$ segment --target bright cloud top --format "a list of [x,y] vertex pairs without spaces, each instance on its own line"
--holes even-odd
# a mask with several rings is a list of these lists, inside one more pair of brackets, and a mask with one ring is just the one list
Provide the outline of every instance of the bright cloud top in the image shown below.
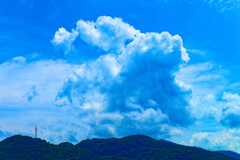
[[[81,39],[87,43],[107,52],[95,60],[83,64],[66,80],[62,89],[56,98],[56,104],[60,106],[70,106],[79,108],[79,120],[83,123],[87,124],[91,127],[90,134],[100,137],[117,136],[140,133],[150,135],[156,137],[163,137],[171,133],[172,135],[181,133],[174,127],[179,126],[186,126],[192,123],[192,119],[188,110],[188,100],[190,92],[181,87],[176,83],[174,73],[178,71],[181,65],[185,64],[189,59],[188,55],[184,49],[181,37],[177,35],[173,36],[167,32],[157,33],[142,33],[123,21],[119,18],[112,18],[107,16],[103,16],[98,18],[96,22],[85,21],[81,20],[77,22],[77,27],[73,30],[78,32]],[[65,35],[61,35],[58,39],[65,39]],[[66,40],[66,43],[61,43],[68,45],[71,40]],[[54,40],[59,34],[58,30],[55,35]]]
[[65,50],[65,54],[71,51],[72,50],[74,50],[74,47],[72,46],[72,42],[75,40],[78,35],[78,32],[74,30],[73,29],[71,33],[69,32],[64,28],[59,28],[59,29],[55,34],[54,38],[51,42],[55,45]]
[[103,16],[98,18],[96,22],[92,22],[80,20],[77,23],[77,29],[76,29],[79,33],[82,40],[91,45],[97,46],[105,51],[112,51],[117,53],[121,53],[124,49],[126,40],[133,40],[135,36],[139,34],[140,32],[128,24],[123,22],[122,19],[118,18],[112,18],[107,16]]

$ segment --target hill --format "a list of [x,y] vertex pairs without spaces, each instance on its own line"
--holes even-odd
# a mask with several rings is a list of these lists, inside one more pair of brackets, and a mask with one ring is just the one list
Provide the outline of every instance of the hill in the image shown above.
[[167,141],[161,140],[157,140],[147,136],[141,135],[136,135],[119,138],[97,139],[88,139],[81,142],[75,145],[67,142],[61,143],[58,145],[54,145],[49,143],[44,140],[31,138],[26,136],[17,135],[7,138],[0,142],[0,159],[7,160],[75,160],[141,160],[207,160],[237,160],[234,158],[229,157],[218,152],[213,152],[205,150],[195,147],[189,147],[180,145]]
[[89,152],[85,150],[80,149],[73,146],[56,145],[50,144],[44,140],[38,139],[34,139],[30,137],[18,135],[16,135],[8,138],[0,142],[0,159],[3,160],[74,160],[78,159],[85,160],[92,160],[96,158]]
[[240,154],[230,151],[217,151],[227,156],[232,157],[238,159],[240,159]]
[[102,157],[106,157],[104,158],[115,160],[113,159],[145,160],[150,160],[148,159],[155,160],[230,160],[235,159],[223,155],[222,153],[208,151],[200,148],[194,147],[189,147],[176,144],[161,140],[159,141],[147,136],[141,135],[135,135],[133,136],[129,136],[122,138],[98,139],[90,139],[83,141],[76,145],[78,148],[85,149],[91,151],[96,155]]

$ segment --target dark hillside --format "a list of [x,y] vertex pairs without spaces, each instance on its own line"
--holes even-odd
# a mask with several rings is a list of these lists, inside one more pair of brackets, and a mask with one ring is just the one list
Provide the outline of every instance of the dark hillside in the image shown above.
[[104,156],[110,159],[117,159],[115,158],[124,159],[124,158],[131,159],[146,160],[150,159],[155,160],[209,160],[231,160],[232,158],[223,155],[217,152],[213,152],[201,149],[202,148],[184,146],[161,140],[159,141],[147,136],[141,135],[136,135],[132,136],[128,136],[123,138],[97,139],[85,140],[76,145],[77,147],[91,151],[98,156]]
[[59,146],[50,144],[44,140],[38,139],[34,139],[30,137],[17,135],[6,139],[1,142],[0,143],[0,159],[7,160],[60,160],[75,160],[77,159],[90,160],[95,158],[87,151],[77,148],[73,146]]
[[217,151],[227,156],[235,158],[240,159],[240,154],[236,153],[237,152],[227,151]]
[[44,140],[31,138],[31,137],[17,135],[7,138],[0,142],[0,160],[235,160],[233,158],[226,156],[219,152],[213,152],[205,150],[195,147],[189,147],[176,144],[168,141],[162,140],[157,140],[147,136],[141,135],[137,135],[129,136],[121,138],[97,139],[91,139],[85,140],[76,145],[74,145],[68,142],[63,142],[58,145],[54,145],[49,143]]

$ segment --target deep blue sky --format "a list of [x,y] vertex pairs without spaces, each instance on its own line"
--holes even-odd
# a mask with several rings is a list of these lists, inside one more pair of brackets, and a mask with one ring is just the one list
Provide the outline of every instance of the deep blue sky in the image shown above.
[[90,20],[94,20],[101,15],[106,15],[114,17],[120,17],[127,22],[143,32],[158,32],[167,31],[172,34],[179,34],[184,40],[185,48],[204,50],[210,52],[211,59],[215,60],[228,65],[238,64],[239,54],[239,48],[237,44],[240,36],[239,25],[240,21],[238,12],[234,9],[227,11],[221,12],[217,5],[211,7],[205,2],[200,1],[195,3],[190,4],[186,1],[172,1],[165,3],[153,0],[149,1],[138,0],[120,1],[101,0],[103,1],[88,0],[76,1],[78,0],[66,1],[62,0],[58,1],[51,1],[17,0],[12,1],[1,1],[0,11],[1,19],[1,53],[1,61],[5,60],[17,55],[24,55],[33,52],[41,52],[45,58],[57,58],[62,55],[54,52],[53,48],[50,41],[57,28],[64,26],[67,30],[74,27],[77,20],[81,19]]
[[[240,40],[240,4],[237,0],[223,1],[197,0],[193,2],[185,0],[60,0],[16,0],[8,1],[0,0],[0,90],[0,137],[4,138],[10,135],[18,133],[32,135],[33,127],[38,125],[43,138],[55,143],[66,140],[76,142],[89,137],[100,137],[123,136],[130,134],[142,133],[157,138],[165,138],[180,143],[199,146],[214,150],[223,149],[229,149],[239,152],[240,140],[240,95],[239,70],[240,48],[238,44]],[[182,66],[178,56],[161,57],[154,57],[155,52],[161,54],[166,52],[180,54],[178,50],[169,51],[165,48],[157,48],[163,44],[155,39],[165,31],[173,35],[179,35],[183,42],[183,46],[187,51],[190,60]],[[75,28],[80,19],[84,23],[90,20],[101,32],[100,36],[114,34],[109,36],[98,39],[92,35],[87,35],[84,30],[93,31],[90,27]],[[147,50],[145,57],[129,56],[130,61],[115,57],[132,51],[138,55],[140,51],[134,50],[140,47],[141,43],[155,46],[156,48]],[[78,35],[72,40],[68,37],[57,45],[56,36],[62,26],[65,30],[64,34],[73,36],[72,29],[77,31]],[[139,29],[142,34],[150,34],[150,40],[141,39],[135,44],[127,48],[139,33],[132,33]],[[106,28],[98,28],[96,20],[101,16],[111,16],[110,20],[105,17],[100,20]],[[216,138],[227,134],[225,142]],[[136,28],[128,33],[128,24]],[[117,34],[120,30],[125,37],[120,39]],[[127,50],[118,50],[123,43]],[[111,22],[117,23],[109,27],[107,24]],[[118,31],[113,30],[119,26],[123,26]],[[160,33],[155,37],[151,32]],[[110,45],[106,49],[105,42]],[[164,39],[173,41],[169,37]],[[125,130],[118,129],[125,126]],[[115,17],[123,19],[118,21]],[[66,49],[67,44],[70,49]]]

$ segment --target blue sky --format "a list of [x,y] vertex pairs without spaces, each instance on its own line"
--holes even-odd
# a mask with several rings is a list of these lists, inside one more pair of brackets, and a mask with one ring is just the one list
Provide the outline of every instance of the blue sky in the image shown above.
[[1,139],[14,134],[23,134],[33,136],[35,126],[39,126],[39,136],[56,144],[62,141],[69,141],[75,143],[85,138],[100,137],[120,137],[132,134],[145,134],[158,139],[163,138],[179,143],[197,146],[212,150],[232,150],[240,153],[240,95],[239,70],[240,48],[238,44],[240,40],[240,2],[236,0],[223,1],[219,0],[198,0],[194,1],[180,0],[90,0],[74,0],[70,1],[62,0],[22,0],[0,1],[0,135]]

